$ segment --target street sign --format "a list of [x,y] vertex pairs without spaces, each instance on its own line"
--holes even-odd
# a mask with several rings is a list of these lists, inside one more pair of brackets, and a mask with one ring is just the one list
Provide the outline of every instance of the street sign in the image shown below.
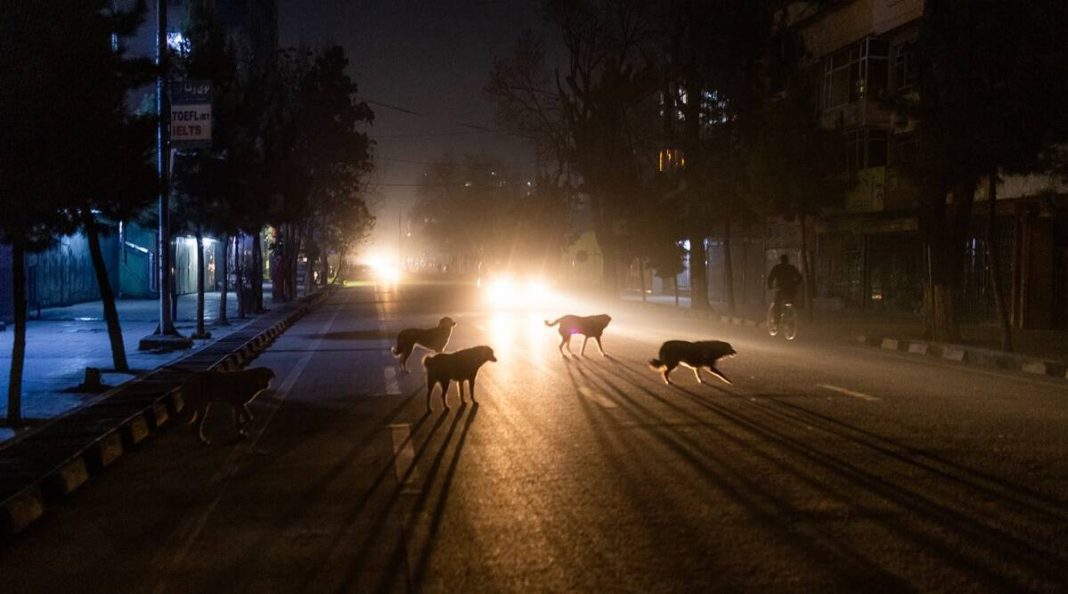
[[171,148],[178,149],[210,148],[212,144],[212,85],[210,81],[184,80],[171,83],[171,115],[170,120]]

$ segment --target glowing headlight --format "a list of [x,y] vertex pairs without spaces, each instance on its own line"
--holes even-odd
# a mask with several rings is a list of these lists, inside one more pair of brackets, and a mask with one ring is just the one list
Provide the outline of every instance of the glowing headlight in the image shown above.
[[382,266],[377,271],[379,278],[384,282],[390,284],[395,284],[399,282],[401,276],[401,272],[396,266]]
[[509,277],[498,277],[488,282],[485,286],[487,299],[496,307],[511,308],[524,308],[544,305],[545,301],[551,294],[548,284],[541,279],[533,278],[517,281]]
[[368,263],[378,280],[383,283],[390,284],[394,284],[398,283],[401,277],[401,270],[396,266],[378,258],[373,258]]
[[514,283],[509,277],[502,277],[491,280],[487,286],[487,294],[490,300],[498,304],[504,305],[510,303],[516,298],[517,294],[516,288]]
[[528,279],[525,284],[524,288],[526,293],[525,297],[529,300],[541,300],[549,296],[550,293],[548,284],[544,281],[540,279]]

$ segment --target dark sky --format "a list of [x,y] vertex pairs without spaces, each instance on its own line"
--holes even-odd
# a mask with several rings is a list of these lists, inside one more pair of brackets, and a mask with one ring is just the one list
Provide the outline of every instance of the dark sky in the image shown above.
[[[375,180],[380,202],[377,210],[381,218],[391,217],[393,221],[380,220],[380,227],[391,226],[395,232],[397,206],[410,204],[416,194],[414,184],[426,163],[448,154],[458,157],[468,153],[490,153],[510,163],[531,165],[532,153],[522,140],[500,134],[475,130],[462,124],[497,129],[494,106],[483,92],[494,58],[509,56],[516,41],[526,28],[543,29],[536,0],[279,0],[280,42],[283,46],[305,44],[314,47],[333,42],[344,46],[350,61],[350,72],[358,86],[361,99],[371,102],[377,118],[369,131],[377,143]],[[419,113],[414,115],[385,107],[382,103]]]

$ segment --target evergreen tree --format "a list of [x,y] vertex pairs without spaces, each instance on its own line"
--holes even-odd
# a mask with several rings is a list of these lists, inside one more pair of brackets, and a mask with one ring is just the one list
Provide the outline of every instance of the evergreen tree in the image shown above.
[[926,298],[929,332],[936,340],[956,341],[960,336],[956,311],[965,244],[969,236],[975,192],[984,178],[987,182],[989,203],[987,246],[996,305],[1003,328],[1003,349],[1012,350],[1011,335],[996,252],[996,184],[1000,174],[1030,172],[1044,166],[1042,157],[1068,138],[1068,118],[1064,109],[1068,93],[1068,4],[1055,0],[1037,0],[1021,3],[1009,3],[996,0],[927,0],[918,40],[919,73],[917,94],[900,98],[907,114],[917,121],[917,151],[903,166],[921,191],[921,223],[930,269]]

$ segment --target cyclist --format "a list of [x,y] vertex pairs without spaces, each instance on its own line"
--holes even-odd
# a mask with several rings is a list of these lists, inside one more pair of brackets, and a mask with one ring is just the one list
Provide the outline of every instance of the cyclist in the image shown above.
[[796,267],[789,263],[789,256],[785,254],[780,256],[779,263],[772,268],[768,276],[768,289],[775,288],[774,307],[774,320],[777,325],[781,322],[784,303],[793,303],[799,286],[803,283],[803,277]]

